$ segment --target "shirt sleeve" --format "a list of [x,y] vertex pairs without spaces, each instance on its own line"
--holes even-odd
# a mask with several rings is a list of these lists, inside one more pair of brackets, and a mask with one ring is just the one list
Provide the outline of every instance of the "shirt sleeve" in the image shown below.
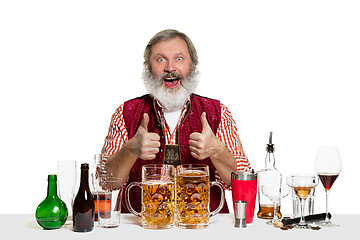
[[105,163],[109,156],[115,153],[120,150],[120,149],[128,139],[128,134],[125,123],[123,115],[123,105],[124,107],[123,103],[115,112],[112,116],[110,125],[102,150],[103,162],[104,160]]
[[[236,124],[229,110],[225,105],[221,103],[221,120],[217,132],[216,136],[230,151],[234,156],[236,160],[237,164],[236,171],[250,171],[251,167],[247,157],[243,149],[238,132]],[[227,188],[229,188],[220,177],[216,169],[215,174],[215,179],[223,184]]]

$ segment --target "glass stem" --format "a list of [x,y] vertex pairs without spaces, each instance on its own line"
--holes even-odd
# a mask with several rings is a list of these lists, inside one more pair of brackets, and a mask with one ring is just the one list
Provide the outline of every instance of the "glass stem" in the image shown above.
[[301,218],[299,224],[299,225],[303,226],[306,225],[304,215],[305,204],[305,200],[304,198],[300,198],[300,202],[301,214]]
[[279,201],[275,201],[274,204],[274,214],[272,222],[274,223],[275,222],[279,220],[278,216],[278,212],[277,209],[279,205]]
[[326,215],[325,222],[328,223],[330,222],[330,220],[328,216],[328,198],[329,190],[325,190],[326,194]]

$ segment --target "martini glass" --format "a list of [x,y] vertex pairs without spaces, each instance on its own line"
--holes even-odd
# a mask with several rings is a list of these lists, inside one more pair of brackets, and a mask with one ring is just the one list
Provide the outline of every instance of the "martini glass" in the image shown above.
[[341,171],[342,165],[340,156],[339,151],[337,146],[330,146],[326,145],[324,146],[320,146],[318,149],[315,161],[315,170],[319,177],[322,183],[325,188],[326,196],[326,219],[318,223],[318,225],[326,227],[333,227],[340,226],[331,222],[328,216],[328,197],[330,189],[337,178]]
[[281,199],[285,197],[289,194],[289,188],[287,185],[273,184],[265,184],[261,186],[261,190],[263,194],[273,202],[274,210],[274,216],[272,220],[267,222],[267,224],[272,225],[280,220],[278,216],[278,209],[280,205]]
[[317,176],[313,174],[294,174],[296,175],[291,175],[287,177],[287,184],[294,189],[296,195],[300,202],[301,216],[300,221],[298,224],[294,224],[295,227],[301,229],[306,229],[311,228],[311,225],[310,225],[305,222],[304,215],[305,201],[309,195],[312,189],[317,186],[319,181]]

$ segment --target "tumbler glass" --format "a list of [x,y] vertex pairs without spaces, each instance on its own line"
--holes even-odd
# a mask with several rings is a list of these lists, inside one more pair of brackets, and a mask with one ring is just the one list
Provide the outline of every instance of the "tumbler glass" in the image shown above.
[[99,182],[101,190],[97,192],[98,216],[98,222],[100,227],[107,228],[113,228],[118,227],[120,222],[121,204],[123,185],[123,180],[122,178],[102,176]]

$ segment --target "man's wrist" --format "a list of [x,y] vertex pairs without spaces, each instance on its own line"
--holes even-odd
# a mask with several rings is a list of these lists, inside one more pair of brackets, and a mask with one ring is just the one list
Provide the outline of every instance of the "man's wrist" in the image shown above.
[[219,139],[215,138],[212,149],[211,153],[213,154],[209,157],[212,158],[213,160],[213,158],[217,159],[222,158],[222,157],[227,149],[226,147]]

